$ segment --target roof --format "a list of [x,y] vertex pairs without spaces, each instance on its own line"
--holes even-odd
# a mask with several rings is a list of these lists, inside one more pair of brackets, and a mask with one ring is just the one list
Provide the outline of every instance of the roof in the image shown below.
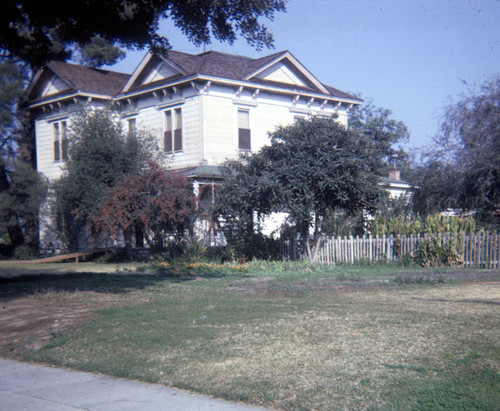
[[120,91],[130,76],[131,75],[127,74],[111,71],[72,64],[58,61],[53,61],[48,63],[46,67],[49,69],[75,89],[90,93],[102,94],[114,96]]
[[[293,89],[297,91],[312,92],[329,95],[333,97],[349,99],[362,102],[358,97],[321,83],[286,50],[256,59],[244,56],[229,54],[213,51],[204,52],[196,55],[172,50],[168,50],[163,56],[150,55],[147,63],[163,61],[172,63],[179,68],[179,74],[153,83],[156,85],[196,75],[203,75],[213,77],[217,77],[240,81],[249,81],[256,84],[273,85],[283,88]],[[285,59],[292,60],[291,64],[298,68],[304,75],[305,80],[311,84],[309,88],[263,80],[253,75],[266,68],[271,64]],[[133,90],[137,91],[146,88],[152,84],[134,84],[140,77],[147,64],[137,68],[124,91],[125,93]]]
[[176,171],[180,174],[186,177],[194,178],[198,177],[199,178],[218,178],[218,179],[222,178],[222,174],[218,166],[210,165],[200,165],[198,166],[189,168],[181,170]]
[[28,98],[33,102],[45,99],[41,95],[43,88],[50,80],[54,75],[66,84],[66,88],[57,93],[49,95],[53,98],[77,92],[102,95],[112,97],[118,94],[131,75],[112,71],[94,68],[58,61],[51,61],[44,66],[35,76],[27,91]]
[[[164,55],[157,55],[149,53],[138,66],[132,75],[57,61],[51,61],[38,73],[28,91],[29,98],[33,103],[41,99],[40,93],[43,87],[54,74],[67,84],[68,88],[50,96],[53,98],[77,92],[101,95],[111,97],[121,96],[126,97],[129,92],[141,92],[153,86],[160,86],[175,81],[180,81],[197,76],[205,76],[251,83],[257,86],[270,86],[295,92],[313,93],[358,102],[363,101],[355,96],[324,84],[317,79],[287,50],[279,52],[259,58],[255,58],[212,51],[196,54],[191,54],[172,50],[168,50]],[[302,85],[283,83],[259,78],[259,74],[281,62],[292,68],[304,80]],[[149,71],[162,61],[172,69],[171,75],[166,78],[142,85],[142,81]]]

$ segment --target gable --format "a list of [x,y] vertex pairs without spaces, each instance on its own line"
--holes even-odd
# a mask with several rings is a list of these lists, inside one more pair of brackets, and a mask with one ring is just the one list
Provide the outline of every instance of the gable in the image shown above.
[[267,81],[289,84],[301,87],[309,87],[311,86],[297,70],[295,70],[283,61],[280,61],[263,71],[258,74],[255,78]]
[[146,84],[165,79],[179,74],[179,72],[171,67],[167,65],[163,62],[158,63],[150,72],[145,75],[141,84]]
[[138,87],[162,80],[178,75],[185,75],[186,73],[181,66],[180,66],[173,61],[163,56],[159,56],[150,52],[148,52],[129,78],[122,89],[122,93],[125,93],[136,87]]
[[288,84],[315,89],[324,94],[329,94],[329,92],[321,82],[294,57],[289,51],[285,51],[276,55],[274,59],[267,61],[263,64],[253,67],[254,70],[245,76],[243,80],[250,80],[255,79],[268,80],[261,77],[264,75],[270,76],[274,82],[279,82]]
[[44,97],[54,95],[66,90],[71,89],[71,87],[64,81],[60,78],[55,75],[51,75],[42,87],[38,97]]

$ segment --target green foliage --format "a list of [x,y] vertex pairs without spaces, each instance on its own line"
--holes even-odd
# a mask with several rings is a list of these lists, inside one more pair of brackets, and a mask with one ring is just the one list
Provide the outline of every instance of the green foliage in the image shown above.
[[36,248],[38,243],[37,232],[37,228],[38,214],[40,205],[45,199],[47,191],[47,181],[28,164],[20,159],[14,162],[13,168],[9,173],[9,184],[7,188],[0,191],[0,232],[9,232],[12,246],[18,246],[24,244],[28,247]]
[[84,45],[81,49],[81,58],[79,59],[81,64],[93,67],[99,67],[105,65],[110,65],[114,64],[125,57],[125,52],[118,47],[114,45],[107,40],[100,36],[95,36],[90,39],[90,42]]
[[170,18],[195,45],[208,44],[212,35],[218,40],[232,43],[238,34],[242,35],[249,43],[258,49],[272,45],[272,36],[264,25],[258,22],[258,18],[262,16],[272,19],[275,12],[285,11],[285,0],[239,1],[227,0],[223,1],[207,0],[175,1],[152,0],[147,2],[139,1],[105,0],[76,1],[63,6],[60,1],[49,0],[42,3],[24,0],[14,2],[10,1],[3,5],[0,27],[0,47],[12,55],[29,62],[32,67],[38,67],[47,61],[53,59],[64,60],[69,58],[76,45],[84,46],[92,42],[96,35],[111,43],[130,48],[141,49],[148,45],[153,51],[165,50],[168,46],[168,39],[158,33],[160,19]]
[[423,164],[417,167],[412,178],[419,188],[415,196],[416,211],[426,214],[444,210],[449,207],[475,211],[479,223],[484,227],[500,228],[500,75],[492,80],[485,82],[478,91],[472,90],[459,101],[446,108],[440,134],[435,138],[435,143],[425,155]]
[[[278,128],[270,134],[271,145],[263,147],[259,152],[241,158],[240,162],[230,162],[222,169],[225,179],[218,191],[216,210],[227,219],[239,221],[241,231],[248,233],[252,232],[254,215],[286,211],[290,223],[295,226],[305,243],[308,257],[313,259],[317,248],[317,242],[322,233],[325,216],[333,209],[342,209],[349,213],[356,213],[364,209],[373,210],[382,191],[378,184],[375,168],[373,146],[365,136],[348,130],[333,119],[313,118],[309,120],[300,120],[292,125]],[[310,228],[314,226],[314,234],[310,235]]]
[[26,76],[25,72],[20,65],[10,61],[2,61],[0,64],[0,146],[2,157],[9,153],[9,149],[13,148],[11,143],[15,142],[15,139],[18,132],[18,126],[15,112],[17,108],[17,104],[23,93],[24,85],[24,81]]
[[440,214],[435,214],[424,217],[418,216],[413,218],[409,218],[402,216],[388,218],[382,217],[378,217],[370,222],[371,232],[377,235],[408,235],[431,234],[443,234],[447,233],[460,234],[469,234],[477,232],[477,228],[476,221],[470,217],[463,218],[455,216],[444,216]]
[[456,240],[451,240],[445,241],[442,237],[432,236],[430,238],[417,243],[416,250],[413,257],[413,262],[423,267],[453,267],[460,266],[463,262],[460,255],[456,250],[457,242]]
[[189,239],[179,243],[170,243],[164,252],[155,254],[151,259],[150,263],[147,265],[148,269],[154,272],[173,277],[186,277],[195,275],[212,276],[217,276],[231,274],[240,274],[246,272],[249,267],[245,264],[240,264],[228,262],[224,263],[219,263],[208,259],[208,250],[201,242],[195,239]]
[[76,114],[72,121],[70,131],[69,160],[65,163],[65,174],[54,183],[55,203],[55,210],[58,232],[66,246],[72,250],[77,248],[78,236],[89,221],[89,217],[98,211],[114,184],[126,176],[137,172],[144,167],[147,163],[159,150],[154,140],[151,136],[141,133],[133,134],[124,132],[121,127],[118,114],[110,110],[102,109],[93,111],[83,111]]
[[[397,143],[408,141],[409,137],[409,132],[405,124],[402,122],[391,118],[392,112],[389,110],[375,106],[371,100],[361,105],[354,107],[349,112],[348,123],[349,129],[364,136],[370,143],[375,154],[372,160],[376,162],[377,172],[383,176],[387,175],[387,164],[384,160],[389,153],[394,153],[393,145]],[[406,158],[406,153],[401,148],[398,155],[400,159]]]

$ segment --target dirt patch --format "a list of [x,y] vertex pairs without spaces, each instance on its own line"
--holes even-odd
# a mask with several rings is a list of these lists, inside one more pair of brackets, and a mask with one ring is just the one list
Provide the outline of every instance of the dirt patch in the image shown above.
[[36,293],[29,295],[17,295],[13,292],[0,294],[0,356],[15,357],[23,351],[40,349],[53,338],[88,321],[94,316],[97,309],[139,302],[130,295],[82,291],[66,292],[49,291]]

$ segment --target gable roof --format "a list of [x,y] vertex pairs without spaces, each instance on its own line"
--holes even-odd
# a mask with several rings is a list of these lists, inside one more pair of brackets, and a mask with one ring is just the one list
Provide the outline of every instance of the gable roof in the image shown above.
[[[275,85],[279,87],[307,92],[313,92],[340,98],[350,99],[356,101],[362,101],[355,96],[323,84],[310,72],[288,51],[283,51],[260,58],[254,59],[249,57],[210,51],[195,55],[172,50],[168,50],[163,56],[148,53],[129,79],[122,91],[123,94],[142,90],[154,85],[158,85],[185,77],[202,76],[215,77],[264,85]],[[280,62],[284,63],[302,79],[302,84],[292,84],[259,78],[259,75]],[[148,71],[162,62],[167,64],[177,72],[170,77],[149,83],[143,83]]]
[[47,81],[54,76],[58,79],[63,82],[66,87],[59,93],[62,94],[77,92],[102,95],[107,96],[115,96],[123,87],[130,75],[116,72],[56,61],[51,61],[38,72],[27,92],[30,100],[39,98],[41,92]]

